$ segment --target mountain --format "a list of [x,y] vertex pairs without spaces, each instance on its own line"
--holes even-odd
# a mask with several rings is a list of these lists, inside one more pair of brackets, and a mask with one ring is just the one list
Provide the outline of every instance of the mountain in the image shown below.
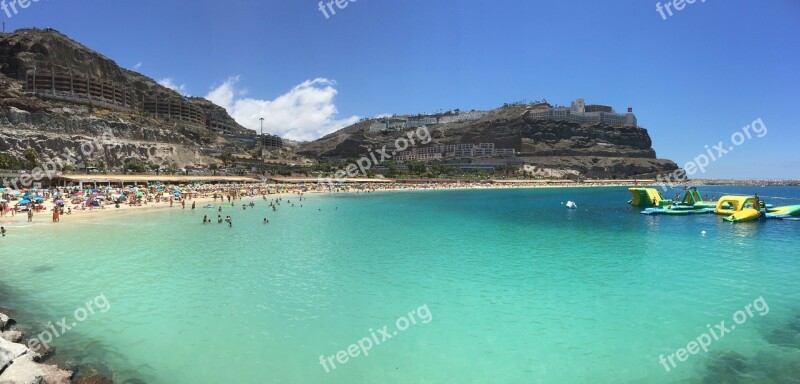
[[59,157],[66,149],[79,150],[81,143],[109,132],[116,145],[93,152],[85,162],[116,168],[131,159],[158,164],[174,164],[202,167],[217,161],[203,154],[209,149],[236,145],[228,137],[253,133],[235,122],[223,108],[201,98],[185,97],[136,72],[122,68],[112,60],[51,29],[25,29],[0,35],[0,152],[19,160],[30,147],[41,159]]
[[[536,117],[533,112],[550,109],[550,104],[509,104],[485,113],[462,113],[464,121],[454,118],[454,114],[436,116],[440,122],[426,126],[434,139],[425,146],[441,145],[494,143],[496,148],[510,148],[517,153],[517,163],[532,166],[553,173],[571,171],[590,178],[622,178],[651,176],[664,172],[671,172],[678,168],[673,161],[657,158],[650,136],[645,128],[597,122],[585,122],[555,121]],[[359,158],[373,148],[385,146],[392,148],[396,139],[405,136],[403,132],[370,132],[369,127],[384,119],[370,119],[345,128],[312,142],[301,143],[297,151],[302,155],[326,158]],[[416,119],[412,116],[399,119]]]

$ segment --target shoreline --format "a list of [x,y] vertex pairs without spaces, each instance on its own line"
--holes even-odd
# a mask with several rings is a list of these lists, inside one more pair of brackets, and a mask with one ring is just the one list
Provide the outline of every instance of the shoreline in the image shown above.
[[[303,191],[303,195],[315,196],[348,193],[381,192],[408,192],[431,191],[528,189],[549,189],[633,187],[634,183],[593,183],[570,185],[563,185],[519,183],[520,184],[472,184],[466,185],[434,184],[428,186],[408,184],[401,188],[382,186],[364,189],[347,187],[340,190],[330,191],[311,190]],[[71,214],[61,214],[60,219],[65,219],[67,223],[85,223],[115,215],[142,214],[167,210],[191,210],[190,206],[183,209],[180,203],[174,203],[171,208],[168,202],[151,202],[146,204],[133,206],[128,204],[121,204],[118,209],[112,205],[100,208],[73,210]],[[8,214],[0,218],[0,225],[9,228],[25,228],[31,226],[42,228],[44,224],[60,224],[61,222],[53,223],[51,211],[53,204],[49,203],[44,210],[34,214],[33,221],[29,222],[24,212],[16,213],[13,217]],[[280,187],[296,189],[291,191],[263,195],[241,196],[237,197],[235,201],[254,200],[260,200],[265,196],[270,200],[295,195],[302,190],[299,186],[282,186]],[[185,200],[187,204],[196,203],[196,209],[202,209],[206,204],[211,204],[218,208],[220,204],[220,198],[203,196]]]

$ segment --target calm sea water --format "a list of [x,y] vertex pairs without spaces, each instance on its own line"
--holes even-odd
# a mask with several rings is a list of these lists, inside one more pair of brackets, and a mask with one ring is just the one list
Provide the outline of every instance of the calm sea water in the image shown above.
[[[216,218],[216,210],[179,210],[148,214],[119,214],[104,221],[39,225],[12,229],[0,243],[0,305],[21,309],[19,317],[34,330],[61,319],[102,293],[109,300],[110,310],[92,315],[52,343],[61,354],[75,361],[107,364],[119,382],[180,383],[712,383],[797,383],[800,378],[800,222],[726,223],[714,215],[682,217],[647,217],[625,204],[629,197],[625,188],[412,192],[309,196],[301,203],[293,196],[273,214],[260,199],[254,209],[227,206],[222,214],[234,216],[234,226],[201,223],[204,213]],[[754,316],[699,353],[667,372],[658,357],[674,353],[721,321],[733,324],[732,316],[762,296],[770,312]],[[361,355],[327,373],[319,361],[384,328],[396,330],[397,319],[427,305],[428,324],[420,321]],[[765,199],[777,205],[800,204],[800,188],[708,188],[700,193],[743,192],[790,199]],[[567,210],[561,203],[576,200],[579,210]]]

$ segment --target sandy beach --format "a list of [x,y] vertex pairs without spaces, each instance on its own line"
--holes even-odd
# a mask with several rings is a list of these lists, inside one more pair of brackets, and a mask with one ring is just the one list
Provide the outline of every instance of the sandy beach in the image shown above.
[[[641,185],[641,181],[621,182],[602,181],[583,183],[568,183],[556,184],[537,181],[520,180],[502,183],[442,183],[420,184],[398,184],[370,183],[351,185],[333,189],[323,185],[286,184],[282,185],[261,185],[258,193],[238,195],[239,190],[253,188],[253,184],[231,186],[223,194],[227,196],[233,194],[228,191],[237,191],[232,201],[264,200],[269,201],[301,193],[311,195],[339,193],[390,192],[436,191],[478,189],[542,189],[609,187],[626,187]],[[35,224],[49,224],[58,225],[90,221],[96,219],[139,213],[144,213],[167,210],[190,210],[193,203],[196,209],[201,209],[209,204],[216,207],[230,204],[225,197],[215,199],[210,192],[201,192],[195,197],[185,198],[185,207],[181,205],[181,200],[170,201],[150,201],[139,204],[124,203],[117,205],[111,203],[91,208],[69,204],[70,211],[65,206],[65,213],[59,216],[59,222],[53,222],[52,210],[55,205],[52,201],[44,202],[44,209],[34,213],[32,221],[28,221],[27,212],[17,212],[12,216],[9,212],[0,218],[0,225],[7,229]]]

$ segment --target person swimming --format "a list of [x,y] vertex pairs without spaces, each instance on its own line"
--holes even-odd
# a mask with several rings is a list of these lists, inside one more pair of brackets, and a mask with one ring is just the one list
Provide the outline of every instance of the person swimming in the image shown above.
[[268,219],[266,218],[263,219],[263,224],[265,224],[269,223]]
[[0,227],[0,236],[1,234],[3,238],[4,237],[6,236],[6,229],[4,227]]
[[223,222],[223,220],[221,216],[222,215],[218,215],[218,216],[217,220],[218,224]]
[[207,215],[204,215],[203,222],[203,224],[206,224],[210,222],[210,220],[209,220]]

